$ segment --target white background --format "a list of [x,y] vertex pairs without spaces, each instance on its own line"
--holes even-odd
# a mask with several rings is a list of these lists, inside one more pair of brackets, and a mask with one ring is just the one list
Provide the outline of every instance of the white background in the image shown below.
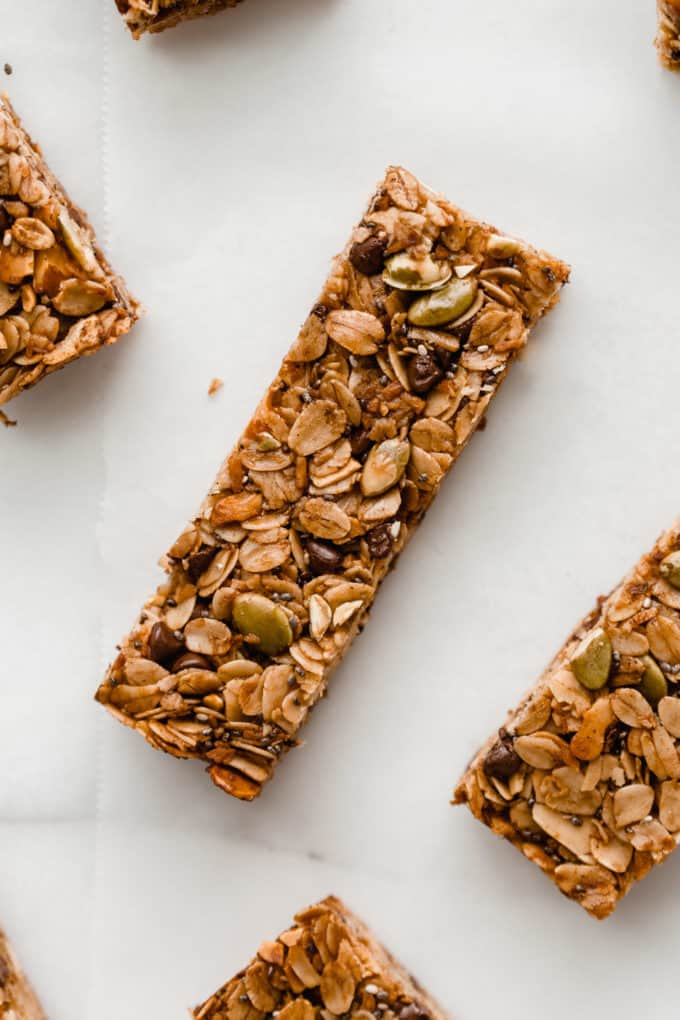
[[[658,67],[651,44],[656,22],[652,0],[251,0],[236,10],[134,44],[110,0],[0,0],[0,58],[15,69],[2,83],[73,197],[87,209],[112,260],[147,308],[147,316],[119,346],[70,367],[9,406],[20,427],[0,433],[0,920],[11,932],[52,1020],[176,1020],[247,961],[262,938],[276,935],[297,908],[331,891],[345,897],[458,1020],[565,1020],[625,1016],[654,1020],[677,1008],[680,854],[643,882],[611,919],[599,925],[557,893],[537,870],[447,800],[468,758],[534,678],[598,593],[609,588],[680,511],[678,361],[680,81]],[[389,162],[400,162],[470,211],[571,262],[574,275],[560,305],[539,328],[491,412],[488,430],[474,439],[379,599],[370,624],[332,683],[330,699],[314,713],[304,750],[292,753],[258,802],[242,805],[219,793],[195,764],[174,762],[110,719],[91,697],[115,645],[160,577],[155,562],[191,515],[288,346],[375,183]],[[206,396],[213,375],[226,381],[218,396]]]

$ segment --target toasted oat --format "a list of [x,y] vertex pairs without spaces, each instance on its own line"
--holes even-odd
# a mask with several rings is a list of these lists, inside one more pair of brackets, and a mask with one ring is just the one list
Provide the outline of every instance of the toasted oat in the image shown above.
[[265,1020],[265,1016],[275,1016],[279,1020],[329,1020],[341,1016],[350,1020],[447,1020],[443,1011],[415,980],[375,938],[366,926],[336,897],[328,898],[296,915],[294,925],[273,941],[263,941],[256,955],[245,968],[192,1012],[193,1020]]
[[222,379],[216,376],[211,382],[208,389],[208,395],[212,396],[218,392],[222,388],[224,384]]
[[[167,576],[124,643],[96,696],[122,721],[133,726],[154,746],[176,756],[203,759],[217,786],[243,799],[254,799],[282,756],[298,743],[298,731],[326,690],[329,677],[365,621],[380,584],[425,513],[446,474],[475,430],[537,319],[554,305],[569,272],[564,264],[515,240],[504,238],[427,189],[405,170],[392,168],[333,268],[320,296],[275,379],[196,516],[171,549],[165,561]],[[496,287],[512,295],[512,310],[478,285],[477,275],[496,270]],[[187,669],[201,671],[201,689],[181,683]]]
[[517,711],[512,712],[498,736],[493,736],[474,759],[455,791],[455,803],[467,803],[474,814],[495,832],[509,840],[553,878],[559,888],[597,918],[607,917],[634,882],[667,856],[680,839],[680,602],[680,521],[664,535],[618,587],[578,627]]

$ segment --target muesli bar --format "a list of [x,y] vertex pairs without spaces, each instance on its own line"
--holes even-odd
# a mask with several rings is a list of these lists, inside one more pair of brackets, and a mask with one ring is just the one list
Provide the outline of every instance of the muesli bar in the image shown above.
[[608,917],[631,886],[674,849],[680,836],[680,528],[678,521],[607,598],[603,598],[572,634],[535,687],[475,757],[455,791],[455,803],[467,803],[474,815],[536,862],[566,896],[576,901],[596,918]]
[[264,941],[250,964],[193,1012],[193,1020],[260,1020],[273,1014],[279,1020],[313,1020],[319,1014],[366,1020],[371,1015],[385,1020],[446,1020],[446,1015],[407,971],[376,939],[367,927],[336,897],[328,898],[296,915],[294,925],[273,941]]
[[116,0],[117,7],[134,38],[138,39],[146,32],[159,32],[185,21],[197,18],[204,15],[213,14],[235,7],[242,0]]
[[0,1017],[4,1020],[45,1020],[45,1016],[39,1003],[29,983],[21,969],[10,944],[4,933],[0,929]]
[[535,322],[555,304],[568,275],[567,265],[472,218],[426,188],[408,170],[390,168],[342,254],[336,258],[322,292],[249,425],[229,455],[200,511],[163,560],[167,576],[127,636],[96,697],[123,722],[135,728],[155,747],[179,757],[204,759],[214,782],[225,791],[247,801],[258,795],[284,753],[298,744],[298,732],[326,688],[330,675],[363,625],[379,585],[428,508],[442,480],[481,421]]
[[139,313],[137,302],[128,292],[122,279],[114,273],[98,246],[85,214],[72,202],[45,163],[41,153],[24,130],[6,95],[0,95],[0,406],[67,363],[113,343],[130,330]]
[[680,71],[680,0],[657,0],[658,12],[658,31],[656,42],[661,62],[671,70]]

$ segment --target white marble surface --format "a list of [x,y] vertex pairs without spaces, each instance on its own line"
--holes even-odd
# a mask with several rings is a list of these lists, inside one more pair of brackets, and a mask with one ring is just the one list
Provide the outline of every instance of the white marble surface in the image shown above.
[[[469,755],[533,678],[598,592],[606,590],[679,511],[678,290],[680,82],[658,68],[651,45],[655,24],[652,0],[419,0],[250,0],[234,12],[134,44],[124,31],[111,0],[1,0],[0,60],[15,67],[4,83],[59,176],[91,215],[109,252],[149,311],[128,342],[62,372],[11,406],[21,426],[0,436],[0,642],[0,918],[12,932],[52,1020],[174,1020],[245,962],[260,940],[284,927],[295,908],[332,890],[346,898],[459,1020],[667,1016],[677,999],[679,856],[644,881],[611,919],[600,926],[558,895],[533,867],[447,801]],[[170,761],[108,718],[90,698],[114,645],[159,577],[153,564],[195,507],[313,300],[328,266],[387,163],[399,161],[470,210],[572,262],[574,280],[492,409],[488,430],[474,440],[382,595],[369,624],[307,730],[307,748],[290,756],[258,803],[236,804],[214,789],[197,766]],[[227,384],[212,401],[205,393],[214,374]]]

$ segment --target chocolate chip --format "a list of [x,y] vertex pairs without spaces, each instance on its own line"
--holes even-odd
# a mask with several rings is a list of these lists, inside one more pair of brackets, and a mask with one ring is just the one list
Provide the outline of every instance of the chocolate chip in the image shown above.
[[211,618],[212,614],[210,609],[207,605],[203,604],[197,603],[194,608],[191,615],[191,619],[206,618]]
[[512,738],[502,729],[499,733],[499,739],[487,754],[483,764],[484,771],[487,776],[504,780],[508,779],[518,771],[522,764],[522,760],[513,748]]
[[399,1020],[430,1020],[430,1014],[426,1011],[419,1007],[416,1003],[412,1002],[404,1006],[399,1013]]
[[309,568],[313,575],[318,575],[332,573],[337,573],[340,569],[342,562],[342,555],[334,546],[311,538],[306,544],[306,548],[309,558]]
[[316,317],[322,320],[327,316],[328,312],[327,306],[321,303],[317,303],[312,310],[312,314]]
[[353,457],[360,457],[370,448],[371,444],[369,433],[366,429],[361,429],[361,430],[352,434],[350,438],[350,445]]
[[192,580],[196,581],[207,568],[211,562],[215,555],[216,550],[212,547],[206,547],[191,555],[188,560],[187,567],[187,572]]
[[13,73],[13,69],[11,64],[5,62],[4,66],[4,70],[5,74],[9,76]]
[[432,352],[440,369],[445,373],[451,369],[454,357],[454,353],[443,348],[437,347]]
[[176,673],[185,669],[205,669],[212,670],[212,665],[208,659],[197,653],[187,653],[182,655],[173,663],[171,672]]
[[168,662],[175,658],[183,650],[183,643],[176,638],[174,633],[164,621],[157,621],[152,628],[149,637],[149,655],[152,660],[160,664]]
[[370,235],[366,240],[354,243],[350,250],[349,259],[354,268],[368,276],[376,275],[382,271],[384,262],[384,254],[386,245],[385,240],[374,235]]
[[413,391],[418,394],[426,393],[443,378],[443,373],[435,358],[430,352],[416,354],[409,362],[407,371],[410,385]]
[[366,536],[366,540],[369,552],[371,556],[377,559],[382,559],[389,555],[392,547],[392,539],[388,524],[382,524],[369,531]]

